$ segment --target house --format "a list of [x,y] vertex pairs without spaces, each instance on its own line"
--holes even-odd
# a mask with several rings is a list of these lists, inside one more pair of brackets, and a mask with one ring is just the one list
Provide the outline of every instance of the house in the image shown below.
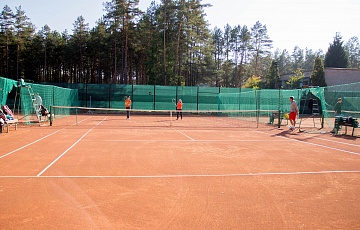
[[[326,68],[324,69],[325,73],[325,81],[327,85],[327,86],[331,86],[345,84],[360,82],[360,69],[340,68]],[[302,80],[301,86],[307,85],[311,85],[310,81],[310,77],[312,73],[312,70],[306,70],[301,72],[304,74],[304,78]],[[285,74],[280,76],[281,86],[286,89],[290,87],[285,83],[289,80],[290,76],[294,76],[294,72],[290,74]]]

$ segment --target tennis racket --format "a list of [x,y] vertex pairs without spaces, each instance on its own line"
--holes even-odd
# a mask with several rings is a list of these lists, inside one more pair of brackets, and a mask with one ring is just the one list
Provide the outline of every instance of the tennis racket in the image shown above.
[[172,104],[173,102],[176,106],[176,99],[174,97],[172,100]]

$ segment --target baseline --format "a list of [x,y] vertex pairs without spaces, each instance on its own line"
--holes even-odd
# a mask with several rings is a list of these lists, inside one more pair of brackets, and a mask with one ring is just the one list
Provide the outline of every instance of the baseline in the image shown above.
[[68,176],[64,175],[58,176],[44,176],[40,175],[36,176],[0,176],[0,178],[182,178],[203,177],[252,177],[257,176],[255,177],[262,176],[280,176],[303,175],[309,175],[332,174],[355,173],[360,173],[360,170],[348,170],[350,171],[342,170],[333,170],[335,171],[328,170],[323,171],[310,171],[288,172],[274,172],[252,173],[226,174],[189,174],[167,175],[149,175],[127,176]]
[[132,139],[130,140],[98,140],[99,142],[103,141],[101,142],[287,142],[290,140],[195,140],[189,137],[190,140],[149,140],[151,139],[137,140]]

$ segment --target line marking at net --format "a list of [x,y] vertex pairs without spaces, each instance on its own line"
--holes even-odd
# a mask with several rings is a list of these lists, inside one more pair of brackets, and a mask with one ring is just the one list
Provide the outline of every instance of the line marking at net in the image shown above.
[[187,178],[198,177],[243,177],[266,176],[281,176],[304,175],[310,175],[333,174],[356,173],[360,173],[360,170],[343,171],[341,170],[326,170],[324,171],[312,171],[306,172],[308,171],[298,172],[274,172],[254,173],[250,173],[228,174],[189,174],[167,175],[146,175],[130,176],[132,175],[126,176],[63,176],[65,175],[57,176],[40,176],[42,175],[34,176],[0,176],[0,178],[81,178],[94,178],[92,179],[101,178],[110,178],[108,179],[115,178],[184,178],[189,177]]

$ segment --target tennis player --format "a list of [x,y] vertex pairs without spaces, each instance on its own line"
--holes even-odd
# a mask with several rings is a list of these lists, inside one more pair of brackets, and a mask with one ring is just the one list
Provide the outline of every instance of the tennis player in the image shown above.
[[177,104],[176,107],[177,112],[178,110],[177,115],[177,121],[179,118],[179,114],[180,116],[182,121],[182,112],[181,112],[183,104],[181,99],[179,99]]
[[[334,107],[334,114],[336,118],[335,118],[336,120],[334,123],[334,127],[332,131],[330,132],[332,133],[336,133],[336,121],[337,121],[339,124],[342,116],[341,111],[342,98],[338,98],[338,100]],[[341,129],[341,126],[338,126],[339,129]]]
[[338,98],[338,100],[334,107],[334,112],[335,116],[341,116],[341,110],[342,98]]
[[294,130],[295,128],[296,121],[296,117],[298,113],[299,112],[298,107],[296,103],[296,101],[295,101],[293,96],[290,96],[290,111],[289,118],[291,126],[290,125],[290,130]]
[[129,95],[125,101],[125,105],[127,116],[126,120],[127,119],[130,119],[130,111],[132,102],[130,98],[130,97]]

